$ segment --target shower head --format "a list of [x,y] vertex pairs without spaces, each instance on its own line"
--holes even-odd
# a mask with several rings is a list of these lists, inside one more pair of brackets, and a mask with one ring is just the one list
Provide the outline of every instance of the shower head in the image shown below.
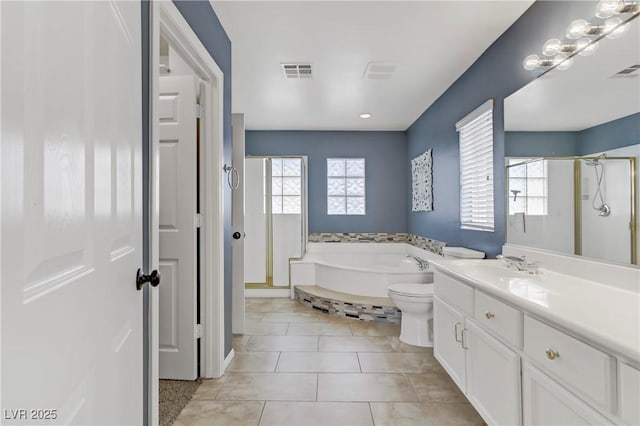
[[593,158],[591,158],[585,159],[585,164],[591,166],[596,166],[601,164],[600,161],[602,159],[606,159],[606,155],[605,154],[601,154],[600,156]]

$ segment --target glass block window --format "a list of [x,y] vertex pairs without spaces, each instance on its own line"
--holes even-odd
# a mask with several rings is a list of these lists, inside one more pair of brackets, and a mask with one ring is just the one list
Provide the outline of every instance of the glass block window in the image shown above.
[[548,179],[548,161],[541,159],[508,159],[508,198],[509,214],[524,213],[525,215],[542,216],[547,215],[548,193],[547,187]]
[[327,192],[328,196],[327,213],[330,215],[365,215],[365,158],[329,158],[327,161]]
[[271,164],[272,202],[272,214],[301,214],[302,188],[302,170],[300,158],[272,158]]

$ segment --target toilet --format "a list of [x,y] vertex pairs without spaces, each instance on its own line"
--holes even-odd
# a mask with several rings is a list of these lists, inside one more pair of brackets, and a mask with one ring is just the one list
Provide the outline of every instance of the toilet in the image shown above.
[[[434,283],[395,283],[388,286],[388,296],[402,313],[400,341],[410,345],[425,347],[433,347],[433,305]],[[445,247],[443,251],[446,258],[483,259],[486,253],[461,247]]]

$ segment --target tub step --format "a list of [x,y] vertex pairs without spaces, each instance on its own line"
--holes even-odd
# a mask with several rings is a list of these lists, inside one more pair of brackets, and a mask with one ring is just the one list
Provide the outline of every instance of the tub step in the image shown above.
[[388,323],[400,323],[401,315],[400,311],[389,298],[371,297],[355,295],[339,292],[316,286],[306,285],[299,285],[294,288],[295,297],[298,301],[314,310],[336,316],[352,318],[360,320]]

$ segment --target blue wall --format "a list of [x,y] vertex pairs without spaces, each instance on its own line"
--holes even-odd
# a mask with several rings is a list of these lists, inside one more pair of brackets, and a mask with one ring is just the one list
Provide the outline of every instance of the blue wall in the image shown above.
[[576,132],[545,132],[511,131],[505,133],[505,156],[510,157],[531,157],[554,156],[574,156],[578,151],[578,136]]
[[[539,52],[544,42],[549,38],[563,36],[569,22],[579,17],[593,17],[597,1],[537,1],[511,27],[486,50],[480,58],[433,103],[407,130],[407,165],[415,157],[429,148],[433,148],[434,211],[411,213],[408,201],[405,209],[408,213],[408,232],[444,241],[451,245],[461,245],[481,250],[493,255],[499,253],[504,242],[504,157],[505,151],[503,109],[503,99],[532,80],[538,75],[521,67],[523,58],[531,53]],[[488,99],[494,99],[494,189],[495,232],[460,230],[459,197],[459,168],[458,135],[455,129],[455,123]]]
[[[407,186],[406,143],[405,132],[306,131],[246,131],[246,155],[308,155],[309,213],[309,232],[407,232],[407,220],[405,208],[407,194],[403,189]],[[364,157],[366,170],[366,215],[360,216],[327,215],[327,180],[326,159],[330,157]]]
[[[208,1],[195,1],[173,0],[176,6],[224,74],[224,107],[223,138],[224,162],[231,164],[232,149],[231,142],[231,42]],[[231,261],[231,192],[227,185],[223,185],[224,191],[224,268],[225,344],[225,357],[232,349],[231,315],[232,300]]]
[[578,132],[579,147],[578,155],[586,155],[637,144],[640,144],[640,113],[636,113],[631,115]]
[[640,113],[636,113],[577,132],[535,132],[517,131],[505,133],[505,155],[516,157],[559,156],[581,156],[633,145],[640,144]]

